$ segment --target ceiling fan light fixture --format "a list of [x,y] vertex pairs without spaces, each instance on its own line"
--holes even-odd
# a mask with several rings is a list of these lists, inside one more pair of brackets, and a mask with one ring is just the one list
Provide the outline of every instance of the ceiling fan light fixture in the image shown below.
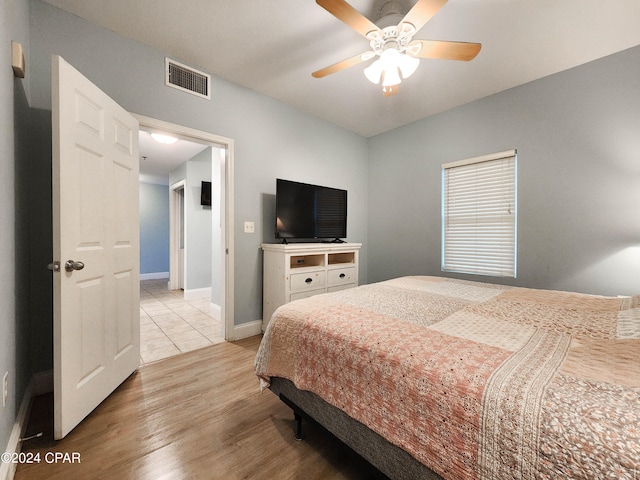
[[416,70],[419,65],[419,59],[401,52],[394,48],[389,48],[380,53],[380,58],[373,62],[369,67],[365,68],[364,73],[368,80],[375,84],[382,83],[383,91],[387,91],[390,87],[399,85],[403,79],[410,77]]
[[386,48],[380,55],[380,60],[383,66],[383,70],[387,70],[398,66],[399,59],[401,55],[399,51],[395,48],[391,47],[392,48]]
[[399,59],[398,64],[403,79],[409,78],[417,69],[419,65],[419,59],[406,54],[402,54]]
[[315,0],[318,4],[339,20],[346,24],[369,41],[370,50],[311,73],[314,78],[321,78],[362,62],[367,62],[376,56],[380,57],[363,70],[366,78],[374,84],[382,84],[384,96],[395,95],[402,80],[410,77],[418,68],[420,58],[430,58],[465,61],[473,60],[480,50],[482,44],[465,42],[413,40],[413,36],[440,10],[447,0],[412,0],[413,5],[405,15],[401,4],[409,0],[380,0],[380,18],[375,24],[360,13],[345,0]]
[[400,76],[399,70],[397,67],[393,68],[385,69],[382,82],[383,91],[385,87],[391,87],[400,84],[402,80]]
[[383,66],[381,60],[377,59],[370,65],[364,69],[364,73],[367,79],[371,82],[375,84],[380,83],[383,71]]

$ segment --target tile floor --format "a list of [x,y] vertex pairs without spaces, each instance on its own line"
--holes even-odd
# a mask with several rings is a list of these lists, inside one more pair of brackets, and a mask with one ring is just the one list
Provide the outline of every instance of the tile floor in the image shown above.
[[210,298],[200,298],[192,300],[184,300],[183,290],[169,291],[167,287],[167,278],[158,280],[143,280],[140,284],[140,321],[141,365],[162,359],[185,352],[219,343],[224,341],[220,322],[212,317],[209,312],[210,304]]

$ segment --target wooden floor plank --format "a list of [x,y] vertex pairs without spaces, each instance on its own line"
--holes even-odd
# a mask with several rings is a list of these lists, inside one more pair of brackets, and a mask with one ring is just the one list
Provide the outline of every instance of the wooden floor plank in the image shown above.
[[[385,479],[382,475],[319,427],[306,423],[305,442],[295,442],[293,435],[295,426],[291,410],[269,391],[261,393],[253,369],[253,362],[260,340],[259,336],[233,343],[223,343],[147,365],[138,370],[62,441],[53,441],[52,395],[35,399],[26,437],[43,431],[43,437],[24,441],[22,452],[40,455],[40,463],[18,465],[14,480],[123,479],[140,480],[177,479],[229,480],[238,479],[359,479]],[[81,463],[46,463],[52,452],[79,454]]]

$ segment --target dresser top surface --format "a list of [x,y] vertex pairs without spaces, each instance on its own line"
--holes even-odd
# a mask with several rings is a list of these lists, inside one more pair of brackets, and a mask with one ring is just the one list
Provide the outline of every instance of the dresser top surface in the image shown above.
[[265,251],[270,251],[286,253],[311,252],[335,252],[359,250],[363,244],[359,243],[348,243],[305,243],[271,244],[263,243],[261,248]]

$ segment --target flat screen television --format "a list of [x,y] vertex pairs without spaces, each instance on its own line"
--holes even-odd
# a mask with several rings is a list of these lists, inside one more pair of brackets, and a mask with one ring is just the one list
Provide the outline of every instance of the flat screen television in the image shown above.
[[212,183],[209,181],[201,181],[201,206],[212,206]]
[[285,180],[277,178],[276,193],[276,229],[275,236],[285,242],[289,239],[339,240],[347,236],[347,191],[339,189]]

